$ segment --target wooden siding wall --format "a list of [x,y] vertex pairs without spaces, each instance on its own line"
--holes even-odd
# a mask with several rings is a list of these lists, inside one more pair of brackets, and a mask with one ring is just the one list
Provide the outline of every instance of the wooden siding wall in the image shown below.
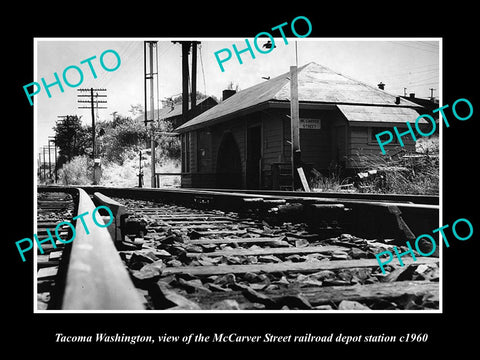
[[290,162],[290,146],[287,142],[285,136],[288,136],[288,140],[290,140],[290,123],[285,111],[275,110],[270,111],[266,111],[262,113],[263,139],[262,171],[270,170],[273,163],[284,162]]
[[188,161],[188,166],[182,165],[181,187],[192,187],[191,174],[196,171],[197,166],[196,164],[197,160],[194,152],[196,148],[197,140],[197,134],[196,130],[191,132],[182,134],[182,162]]
[[[320,171],[325,171],[334,162],[339,158],[344,159],[347,150],[346,145],[346,121],[337,110],[310,110],[300,109],[300,118],[308,118],[321,119],[321,129],[300,129],[300,145],[302,153],[302,161]],[[263,160],[262,164],[263,182],[264,187],[269,187],[271,182],[271,173],[272,165],[276,163],[291,163],[291,146],[289,142],[291,138],[289,111],[288,109],[273,109],[271,110],[262,112],[263,136]],[[335,138],[340,144],[335,143]],[[338,135],[334,132],[337,131]]]
[[[349,125],[349,131],[348,154],[347,168],[364,168],[373,162],[378,163],[382,161],[383,157],[388,155],[383,155],[377,141],[371,139],[369,128],[374,128],[379,126],[355,126]],[[405,145],[402,148],[399,143],[391,143],[384,146],[387,153],[394,154],[395,152],[404,150],[410,152],[415,151],[415,143],[410,136],[401,137]],[[381,127],[384,128],[391,128],[393,133],[393,126],[397,126],[399,132],[403,132],[407,130],[407,126],[403,127],[398,124],[386,124]]]
[[321,129],[304,129],[300,130],[300,143],[302,155],[302,161],[320,171],[328,169],[334,160],[334,139],[334,128],[341,120],[335,110],[314,111],[310,111],[301,111],[300,116],[302,118],[319,118],[321,121]]
[[[190,152],[189,162],[190,171],[182,176],[182,187],[215,187],[216,183],[217,159],[220,145],[225,133],[231,133],[239,149],[242,173],[242,187],[246,186],[247,133],[249,126],[262,125],[261,162],[261,181],[260,188],[269,188],[271,184],[271,175],[272,165],[276,163],[290,163],[290,122],[288,109],[268,109],[231,120],[211,127],[190,132],[189,146]],[[332,165],[339,165],[348,169],[357,169],[365,167],[374,159],[381,160],[382,154],[377,142],[371,139],[371,127],[380,127],[375,124],[363,124],[359,126],[348,122],[340,112],[336,110],[300,110],[300,118],[321,118],[321,129],[300,129],[300,144],[302,152],[302,161],[320,171],[325,171]],[[388,151],[397,150],[415,151],[415,142],[408,136],[403,137],[405,145],[402,149],[399,144],[385,145]],[[392,127],[396,125],[403,133],[407,128],[402,128],[397,124],[382,124],[382,127]]]
[[[332,160],[332,128],[338,124],[344,125],[343,119],[338,118],[334,111],[326,111],[300,110],[300,118],[321,118],[321,129],[300,129],[300,145],[302,153],[302,161],[312,165],[317,168],[327,168]],[[288,112],[279,110],[272,111],[262,116],[263,121],[264,147],[263,166],[262,170],[266,170],[270,169],[271,165],[276,162],[291,162],[291,147],[289,143],[291,138],[290,127],[290,120],[287,116]]]
[[[225,133],[230,132],[232,135],[239,149],[242,168],[242,174],[245,174],[245,156],[246,152],[245,135],[247,121],[251,121],[246,117],[239,117],[239,118],[207,128],[190,132],[190,149],[191,153],[190,160],[190,173],[183,174],[182,179],[182,187],[207,187],[212,188],[216,187],[216,182],[217,160],[219,148]],[[243,187],[245,184],[245,177],[242,180]]]
[[211,131],[205,129],[197,130],[197,145],[198,147],[196,151],[197,161],[197,173],[207,173],[211,172],[212,156],[212,144],[211,146],[212,140]]

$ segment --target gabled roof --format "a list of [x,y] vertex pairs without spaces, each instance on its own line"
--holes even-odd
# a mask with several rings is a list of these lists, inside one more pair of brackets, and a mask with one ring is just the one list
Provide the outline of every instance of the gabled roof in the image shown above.
[[[298,84],[299,102],[322,103],[326,104],[367,105],[420,108],[421,106],[400,97],[400,104],[395,104],[396,96],[338,73],[324,66],[312,62],[298,68]],[[176,129],[181,132],[209,125],[214,122],[225,121],[237,116],[240,112],[253,111],[259,106],[273,101],[278,102],[290,102],[290,71],[283,74],[269,80],[240,91],[207,111],[192,119]]]

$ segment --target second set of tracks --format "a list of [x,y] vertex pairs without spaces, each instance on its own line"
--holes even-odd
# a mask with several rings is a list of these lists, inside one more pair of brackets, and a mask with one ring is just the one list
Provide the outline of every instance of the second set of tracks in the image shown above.
[[392,249],[396,237],[405,233],[405,221],[391,205],[373,206],[365,218],[376,217],[381,231],[369,231],[357,224],[367,206],[356,201],[302,201],[299,197],[241,196],[228,198],[216,192],[169,192],[153,197],[154,191],[139,191],[112,189],[89,189],[90,194],[99,190],[102,194],[110,196],[114,202],[123,206],[120,237],[113,239],[118,254],[138,294],[143,308],[149,310],[247,310],[251,311],[262,310],[434,310],[439,308],[439,257],[417,257],[417,262],[405,258],[403,267],[393,264],[386,266],[387,274],[382,274],[374,254]]

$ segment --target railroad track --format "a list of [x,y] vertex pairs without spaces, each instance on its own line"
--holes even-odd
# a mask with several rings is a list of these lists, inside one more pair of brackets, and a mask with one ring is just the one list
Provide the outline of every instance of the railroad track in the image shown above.
[[[64,299],[61,308],[101,309],[196,310],[355,310],[434,310],[439,308],[439,259],[435,257],[420,257],[414,262],[404,257],[405,266],[386,266],[387,274],[382,274],[374,254],[391,249],[394,244],[386,239],[406,234],[405,223],[397,211],[392,211],[392,205],[372,205],[372,215],[378,216],[380,209],[390,224],[395,224],[397,228],[383,229],[382,239],[369,238],[353,233],[351,229],[365,230],[354,225],[368,205],[355,202],[321,201],[291,197],[244,195],[219,195],[215,192],[179,192],[177,196],[169,190],[151,201],[141,198],[154,198],[152,191],[144,191],[102,189],[102,194],[97,192],[93,198],[96,204],[104,204],[114,211],[116,220],[107,233],[109,242],[116,253],[108,256],[118,258],[117,269],[108,279],[122,271],[129,275],[128,293],[134,288],[137,296],[133,307],[127,302],[112,305],[103,299],[105,294],[89,296],[89,300],[77,302],[73,307]],[[90,239],[76,239],[71,246],[85,247],[84,240],[94,247],[97,242]],[[99,281],[89,293],[105,292],[104,285]],[[75,298],[85,296],[84,289],[76,294]],[[79,263],[84,264],[91,259],[86,258]],[[97,303],[90,300],[99,295]],[[125,280],[114,282],[121,286]],[[87,282],[88,274],[82,274]]]
[[[37,309],[42,310],[58,306],[58,297],[56,291],[58,283],[62,281],[62,274],[59,270],[60,265],[64,259],[65,244],[56,239],[55,246],[50,243],[46,243],[37,248],[36,260],[37,280],[36,284],[37,294]],[[36,233],[40,241],[48,237],[47,229],[52,231],[58,223],[65,221],[71,221],[74,216],[75,210],[74,198],[69,193],[59,192],[40,192],[37,197],[37,220]],[[62,239],[67,240],[71,238],[71,232],[69,227],[66,225],[59,230],[59,235]]]

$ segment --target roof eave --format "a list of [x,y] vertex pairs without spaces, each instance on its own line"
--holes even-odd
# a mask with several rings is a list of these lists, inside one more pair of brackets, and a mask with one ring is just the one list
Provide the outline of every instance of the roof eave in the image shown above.
[[256,104],[247,108],[242,109],[231,113],[208,120],[202,122],[197,124],[188,125],[184,124],[175,129],[176,132],[181,133],[196,130],[218,124],[219,123],[228,121],[235,118],[253,113],[253,112],[263,110],[269,107],[268,102],[261,102],[263,103]]
[[[225,115],[201,122],[201,123],[184,126],[185,124],[175,129],[175,132],[182,133],[196,130],[214,125],[231,120],[235,118],[247,115],[252,113],[270,108],[290,108],[290,100],[269,100]],[[416,104],[411,105],[381,104],[364,104],[344,102],[330,102],[314,101],[310,102],[306,101],[300,101],[299,104],[300,108],[306,110],[333,110],[337,108],[337,105],[353,105],[366,106],[399,107],[410,108],[418,110],[419,108],[423,108],[423,106]]]

